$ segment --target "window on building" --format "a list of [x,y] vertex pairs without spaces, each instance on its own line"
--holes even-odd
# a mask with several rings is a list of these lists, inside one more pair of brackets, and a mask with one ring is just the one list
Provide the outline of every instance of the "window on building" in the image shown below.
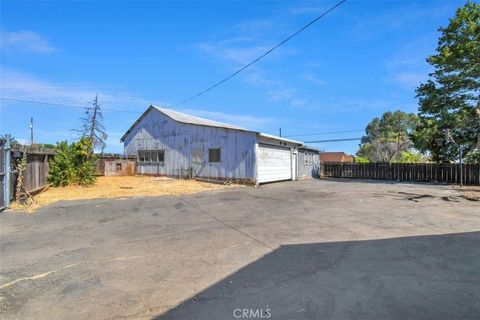
[[314,163],[314,154],[312,153],[305,153],[305,165],[313,165]]
[[121,171],[122,169],[122,163],[116,163],[116,169],[117,171]]
[[165,150],[161,150],[157,151],[157,162],[164,163],[165,157]]
[[142,151],[138,151],[138,160],[139,162],[150,163],[163,163],[164,161],[165,154],[165,150],[140,150]]
[[209,162],[220,162],[221,160],[221,149],[219,148],[212,148],[214,149],[209,149]]
[[138,161],[141,162],[146,162],[146,151],[141,150],[143,151],[138,151]]
[[203,150],[199,149],[192,149],[191,154],[192,159],[192,163],[203,163],[204,158],[203,154]]

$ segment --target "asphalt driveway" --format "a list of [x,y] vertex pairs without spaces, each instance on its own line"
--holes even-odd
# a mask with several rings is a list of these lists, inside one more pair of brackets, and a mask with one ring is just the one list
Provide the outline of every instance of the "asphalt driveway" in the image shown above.
[[65,202],[46,207],[31,215],[7,211],[0,215],[0,317],[4,319],[241,319],[248,318],[305,319],[479,319],[480,312],[480,204],[460,198],[450,187],[421,185],[348,182],[309,180],[266,185],[259,188],[241,187],[182,196]]

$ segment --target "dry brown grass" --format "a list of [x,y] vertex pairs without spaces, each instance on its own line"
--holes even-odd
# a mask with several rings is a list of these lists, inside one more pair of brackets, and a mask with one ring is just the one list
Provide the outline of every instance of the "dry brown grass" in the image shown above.
[[468,200],[475,201],[480,201],[480,186],[475,186],[469,185],[461,187],[457,185],[452,188],[454,189],[458,192],[460,196]]
[[26,210],[31,212],[38,208],[48,205],[61,200],[81,200],[101,198],[117,198],[147,196],[175,195],[188,194],[210,190],[216,190],[228,187],[224,185],[195,181],[197,180],[183,180],[160,177],[136,176],[123,176],[121,177],[99,177],[95,185],[89,187],[73,186],[50,188],[34,196],[34,203],[29,206],[20,205],[16,203],[12,204],[12,209]]

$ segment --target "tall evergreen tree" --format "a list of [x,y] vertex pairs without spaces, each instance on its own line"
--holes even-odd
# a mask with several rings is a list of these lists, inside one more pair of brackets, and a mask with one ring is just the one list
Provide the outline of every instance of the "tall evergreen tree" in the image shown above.
[[[464,153],[471,162],[479,161],[480,133],[480,4],[469,2],[457,10],[456,14],[450,21],[448,26],[440,29],[441,34],[435,54],[428,58],[427,62],[433,66],[434,70],[429,76],[429,80],[418,87],[416,91],[420,106],[419,111],[420,124],[417,128],[414,137],[415,147],[421,151],[430,153],[434,161],[451,161],[458,158],[459,146],[464,147]],[[444,137],[447,130],[451,132],[456,143],[449,142],[439,143]]]

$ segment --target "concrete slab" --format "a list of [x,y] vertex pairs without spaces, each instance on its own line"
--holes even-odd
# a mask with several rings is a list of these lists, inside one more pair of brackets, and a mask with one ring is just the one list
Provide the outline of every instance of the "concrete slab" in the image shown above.
[[478,203],[463,199],[447,186],[307,180],[266,185],[259,188],[245,187],[200,193],[187,196],[65,202],[46,207],[31,215],[6,211],[0,217],[0,316],[5,319],[106,319],[121,318],[144,319],[237,319],[233,313],[236,308],[259,309],[271,308],[272,319],[355,318],[478,318],[480,310],[480,238],[480,211]]

